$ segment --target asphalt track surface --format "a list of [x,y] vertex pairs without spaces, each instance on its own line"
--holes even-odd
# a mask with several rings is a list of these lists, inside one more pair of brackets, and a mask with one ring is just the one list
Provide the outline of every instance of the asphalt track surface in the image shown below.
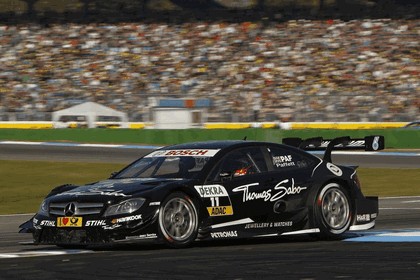
[[[161,245],[151,244],[127,245],[91,250],[66,250],[51,246],[22,245],[30,243],[31,235],[17,233],[17,226],[28,219],[31,215],[20,215],[0,216],[0,279],[258,279],[420,279],[420,197],[380,198],[380,212],[375,229],[358,233],[349,233],[343,241],[320,241],[308,236],[268,239],[229,241],[230,240],[199,243],[188,249],[170,249]],[[103,148],[85,148],[81,151],[74,148],[42,148],[36,149],[27,145],[16,147],[0,145],[0,159],[50,160],[54,161],[85,160],[85,153],[95,155],[95,161],[100,161],[128,163],[142,154],[143,150],[120,149],[115,151]],[[336,162],[340,160],[364,166],[372,166],[372,162],[381,161],[381,167],[389,166],[400,167],[401,158],[390,156],[375,160],[373,155],[355,159],[347,155],[340,159],[337,154]],[[404,157],[403,167],[419,168],[419,157]],[[87,157],[88,161],[92,161],[92,157]]]

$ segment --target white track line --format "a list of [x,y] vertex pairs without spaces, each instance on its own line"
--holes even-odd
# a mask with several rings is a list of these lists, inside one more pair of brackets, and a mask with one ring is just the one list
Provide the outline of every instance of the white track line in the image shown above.
[[82,254],[87,253],[93,253],[93,251],[85,250],[52,250],[48,251],[32,251],[20,252],[4,253],[0,253],[0,259],[14,258],[31,257],[55,256],[62,255]]

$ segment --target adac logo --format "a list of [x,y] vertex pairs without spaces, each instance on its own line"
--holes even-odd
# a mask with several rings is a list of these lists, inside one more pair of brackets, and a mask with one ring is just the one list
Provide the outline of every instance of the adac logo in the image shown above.
[[214,207],[207,207],[207,209],[209,213],[210,216],[220,216],[233,215],[233,210],[232,206],[216,206]]

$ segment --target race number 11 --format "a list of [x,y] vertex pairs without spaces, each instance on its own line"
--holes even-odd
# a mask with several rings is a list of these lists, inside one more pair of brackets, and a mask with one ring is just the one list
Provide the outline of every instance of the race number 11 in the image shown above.
[[211,202],[211,206],[213,207],[215,207],[219,206],[219,197],[212,197],[210,198]]

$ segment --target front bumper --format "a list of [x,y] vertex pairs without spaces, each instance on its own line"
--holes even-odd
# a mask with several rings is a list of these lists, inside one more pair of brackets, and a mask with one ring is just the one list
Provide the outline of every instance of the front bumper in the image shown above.
[[157,239],[157,217],[158,211],[155,211],[152,215],[145,217],[141,214],[127,216],[123,217],[106,219],[100,218],[76,217],[82,220],[81,225],[77,227],[75,222],[72,227],[70,224],[63,225],[63,218],[67,222],[72,217],[48,217],[37,215],[32,218],[33,227],[29,230],[25,230],[33,233],[34,244],[71,245],[103,245],[118,242],[132,242],[147,239]]

